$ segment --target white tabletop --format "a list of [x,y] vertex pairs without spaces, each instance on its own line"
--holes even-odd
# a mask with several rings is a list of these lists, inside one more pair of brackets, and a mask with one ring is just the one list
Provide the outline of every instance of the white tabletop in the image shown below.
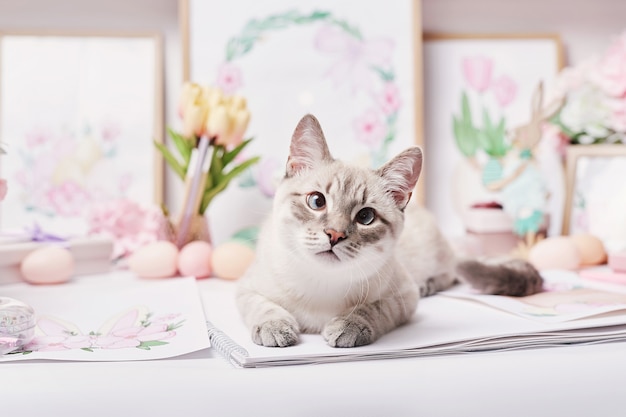
[[493,352],[426,358],[382,360],[336,364],[310,365],[259,369],[236,369],[208,350],[175,359],[137,362],[9,362],[0,364],[0,413],[5,416],[247,416],[491,416],[577,416],[626,416],[626,342],[591,346],[575,346],[508,352]]

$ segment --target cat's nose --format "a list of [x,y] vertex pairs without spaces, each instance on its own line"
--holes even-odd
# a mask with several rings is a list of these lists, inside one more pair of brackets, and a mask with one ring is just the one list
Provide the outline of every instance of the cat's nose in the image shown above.
[[346,238],[346,236],[345,232],[339,232],[333,229],[327,228],[329,229],[324,229],[325,234],[329,237],[329,240],[332,248],[334,246],[338,243]]

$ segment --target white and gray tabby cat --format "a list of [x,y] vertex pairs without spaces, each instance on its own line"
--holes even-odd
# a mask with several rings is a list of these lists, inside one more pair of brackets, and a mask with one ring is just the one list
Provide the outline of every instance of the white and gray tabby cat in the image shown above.
[[541,291],[543,281],[537,271],[525,261],[515,260],[489,265],[476,261],[459,261],[438,230],[430,214],[416,204],[408,204],[422,167],[422,153],[419,147],[408,148],[376,171],[349,165],[332,158],[320,125],[314,116],[306,114],[298,124],[292,138],[285,176],[276,193],[271,214],[263,226],[258,243],[256,259],[238,284],[237,304],[254,342],[260,345],[284,347],[296,344],[300,333],[321,333],[330,346],[351,347],[369,344],[384,334],[408,321],[415,312],[419,298],[447,288],[461,278],[484,293],[522,296]]

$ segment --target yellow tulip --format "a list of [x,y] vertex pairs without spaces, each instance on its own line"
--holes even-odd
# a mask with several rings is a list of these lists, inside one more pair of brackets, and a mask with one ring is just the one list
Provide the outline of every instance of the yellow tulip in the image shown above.
[[215,144],[225,144],[224,141],[230,133],[230,120],[227,108],[223,105],[219,105],[211,109],[208,116],[206,126],[206,132],[210,138],[215,138]]
[[250,113],[248,109],[244,108],[236,111],[233,117],[233,130],[231,139],[229,144],[235,146],[239,145],[243,141],[243,137],[248,126],[250,119]]

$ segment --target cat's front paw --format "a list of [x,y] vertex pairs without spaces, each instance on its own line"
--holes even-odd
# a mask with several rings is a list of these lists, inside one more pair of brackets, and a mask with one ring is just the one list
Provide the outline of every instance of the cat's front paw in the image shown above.
[[298,340],[298,331],[296,326],[288,320],[278,319],[267,321],[252,327],[252,339],[256,344],[268,347],[285,347],[295,345]]
[[365,345],[372,343],[375,339],[373,330],[369,323],[362,321],[351,320],[350,318],[343,318],[340,317],[332,319],[323,329],[322,335],[331,347],[353,347]]

